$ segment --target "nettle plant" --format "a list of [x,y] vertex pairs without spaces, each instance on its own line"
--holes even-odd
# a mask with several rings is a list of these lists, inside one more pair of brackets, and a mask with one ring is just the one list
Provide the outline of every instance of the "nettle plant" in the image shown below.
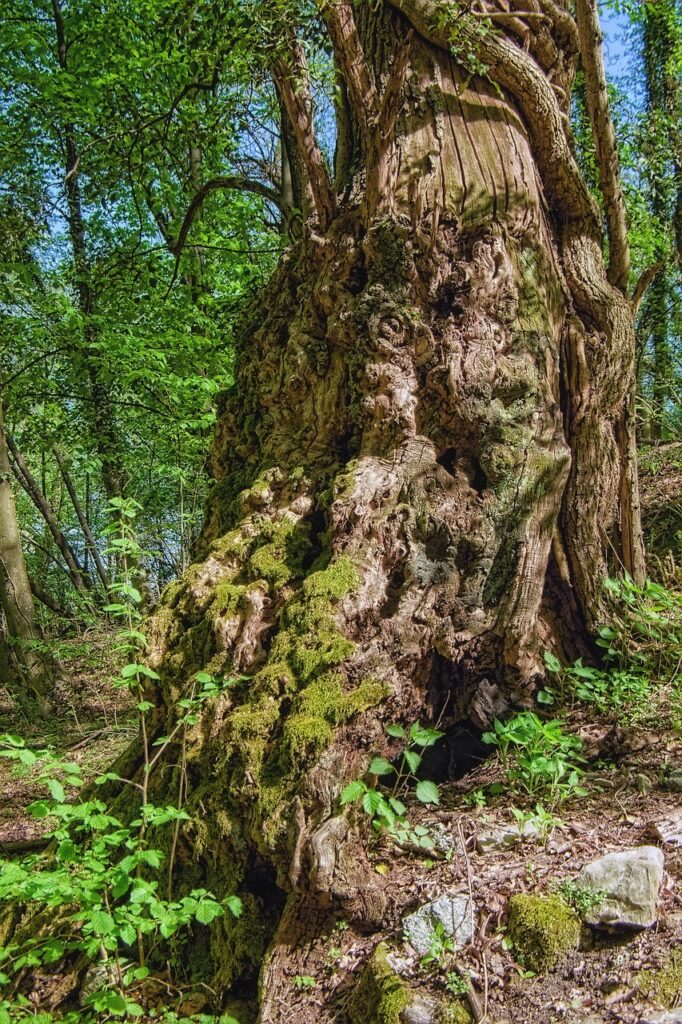
[[340,801],[342,806],[360,801],[363,811],[371,817],[373,828],[379,833],[388,835],[399,844],[429,849],[433,849],[433,841],[426,826],[412,826],[409,821],[407,808],[402,799],[413,785],[416,799],[423,804],[438,804],[440,800],[439,787],[431,780],[419,780],[417,773],[424,757],[421,751],[434,745],[444,734],[437,729],[425,727],[416,721],[407,730],[399,724],[386,726],[386,734],[395,739],[403,740],[406,744],[397,766],[382,757],[374,757],[368,768],[368,773],[379,779],[385,780],[383,789],[379,789],[360,779],[350,782],[342,791]]
[[667,713],[679,718],[682,707],[679,668],[682,661],[682,598],[651,580],[639,587],[627,576],[621,579],[607,579],[604,586],[620,609],[612,624],[601,626],[596,641],[604,652],[605,668],[585,666],[581,658],[566,667],[550,652],[544,652],[544,660],[552,682],[538,693],[539,704],[573,706],[578,702],[589,704],[601,714],[615,717],[622,721],[660,720],[663,699]]
[[535,712],[527,711],[519,714],[505,723],[495,718],[492,732],[483,733],[483,741],[497,748],[511,790],[524,792],[529,798],[537,798],[544,793],[550,801],[557,802],[571,795],[586,795],[586,790],[580,786],[584,761],[580,754],[582,743],[579,737],[564,732],[563,723],[558,719],[543,722]]
[[[180,931],[197,924],[207,925],[226,912],[239,916],[243,906],[236,895],[220,900],[206,889],[195,889],[174,900],[172,893],[173,860],[181,822],[190,818],[182,806],[185,741],[188,729],[197,722],[202,705],[234,681],[216,679],[206,673],[196,673],[185,696],[178,703],[181,712],[170,734],[150,742],[146,719],[153,707],[145,688],[159,676],[141,661],[147,640],[140,630],[140,594],[130,578],[144,553],[138,547],[133,530],[136,502],[116,502],[119,524],[110,547],[122,570],[118,581],[112,585],[108,612],[122,620],[118,648],[128,657],[119,674],[118,685],[130,689],[137,703],[144,762],[138,779],[125,779],[109,771],[95,780],[96,785],[119,783],[137,790],[138,809],[132,820],[120,820],[101,799],[70,800],[66,789],[83,786],[82,770],[76,763],[62,761],[49,750],[31,751],[19,735],[0,736],[0,756],[14,760],[20,770],[31,772],[47,792],[27,808],[32,817],[52,822],[48,852],[0,862],[0,903],[26,907],[37,926],[17,931],[17,939],[0,949],[0,982],[6,998],[0,1001],[0,1024],[35,1016],[35,1005],[18,993],[28,970],[81,964],[99,962],[101,985],[84,999],[94,1017],[77,1015],[78,1021],[115,1017],[140,1017],[146,1012],[133,995],[150,972],[148,961],[163,941],[175,941]],[[180,748],[180,781],[176,805],[157,806],[149,800],[149,787],[151,776],[172,742]],[[173,829],[168,856],[153,844],[150,836],[166,826]],[[161,872],[165,865],[166,877],[162,893]]]

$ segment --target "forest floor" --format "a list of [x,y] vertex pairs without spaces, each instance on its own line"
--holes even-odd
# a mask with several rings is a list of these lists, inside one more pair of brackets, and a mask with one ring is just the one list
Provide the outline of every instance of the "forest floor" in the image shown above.
[[[557,1022],[588,1024],[674,1024],[682,1019],[682,1008],[665,1017],[682,999],[682,956],[673,953],[682,949],[682,794],[667,787],[669,772],[682,766],[682,734],[673,727],[595,721],[594,711],[583,706],[565,713],[565,731],[580,734],[589,762],[583,782],[588,795],[543,805],[555,820],[507,848],[478,852],[481,836],[517,823],[511,807],[523,808],[532,821],[534,800],[509,792],[498,758],[491,757],[457,781],[442,783],[439,807],[410,806],[411,825],[424,825],[437,840],[438,853],[411,854],[380,838],[371,849],[371,860],[393,898],[382,931],[364,935],[342,919],[307,947],[292,973],[288,1007],[292,1024],[346,1022],[349,997],[376,943],[386,941],[402,981],[413,991],[447,999],[446,973],[454,967],[470,979],[487,1024],[553,1024]],[[583,928],[579,947],[547,974],[535,976],[517,963],[505,935],[508,898],[517,893],[551,893],[560,883],[572,880],[584,865],[607,853],[652,844],[662,848],[666,869],[654,928],[612,937]],[[19,723],[8,701],[0,701],[0,731],[19,732],[33,750],[51,747],[60,758],[79,763],[86,781],[106,770],[135,734],[136,720],[129,693],[114,686],[112,637],[100,634],[64,645],[61,657],[65,677],[55,711],[47,723]],[[403,937],[403,917],[444,893],[470,893],[474,910],[474,935],[472,943],[425,967]],[[34,771],[17,775],[14,763],[0,759],[0,851],[6,855],[39,848],[49,823],[31,818],[25,807],[44,792]],[[495,783],[505,785],[505,794],[488,796]],[[245,1004],[239,1018],[240,1024],[252,1024]]]
[[[486,798],[486,806],[466,806],[492,785],[505,781],[496,757],[457,782],[442,784],[440,809],[412,806],[409,818],[437,835],[445,858],[400,854],[393,845],[379,843],[372,854],[375,868],[385,879],[394,901],[382,935],[359,935],[341,921],[325,939],[312,943],[292,982],[290,1005],[291,1021],[344,1020],[344,1008],[360,967],[380,938],[389,942],[392,964],[412,989],[445,998],[447,968],[469,973],[487,1024],[553,1024],[559,1022],[590,1024],[678,1024],[682,1017],[682,969],[682,794],[666,789],[667,772],[682,765],[682,735],[675,731],[594,725],[594,715],[584,711],[568,714],[565,730],[581,733],[592,762],[583,781],[588,796],[572,798],[552,809],[557,820],[546,835],[529,836],[509,848],[477,852],[480,837],[516,824],[511,802],[529,806],[509,795]],[[644,845],[657,845],[665,855],[665,873],[658,906],[658,920],[654,928],[617,935],[599,934],[584,926],[579,947],[549,973],[535,976],[516,962],[505,936],[508,900],[516,893],[550,894],[559,884],[573,880],[583,866],[609,852],[629,850]],[[474,940],[469,946],[425,967],[403,939],[403,917],[444,893],[470,893],[474,910]],[[329,1018],[321,1008],[334,1007]]]
[[[48,748],[60,760],[78,764],[85,784],[109,768],[117,755],[123,751],[137,731],[138,725],[130,692],[114,685],[117,661],[115,650],[116,634],[101,629],[60,643],[55,651],[60,663],[62,679],[58,682],[52,709],[46,720],[26,721],[13,705],[8,693],[0,688],[0,733],[19,734],[28,747],[37,752]],[[18,769],[16,762],[0,757],[0,853],[9,854],[37,848],[52,825],[49,819],[35,819],[26,811],[27,806],[46,792],[35,769]]]

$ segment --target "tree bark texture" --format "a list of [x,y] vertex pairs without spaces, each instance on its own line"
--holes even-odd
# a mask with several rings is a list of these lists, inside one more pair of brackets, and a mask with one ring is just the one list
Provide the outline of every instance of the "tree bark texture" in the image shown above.
[[[243,920],[216,924],[211,937],[212,985],[222,992],[260,972],[260,1022],[274,1024],[288,1019],[286,992],[307,948],[340,915],[359,928],[379,930],[390,915],[388,892],[370,865],[357,826],[337,806],[343,783],[364,773],[371,753],[394,757],[400,748],[382,729],[387,722],[440,721],[442,728],[464,719],[479,729],[514,705],[527,703],[540,676],[542,647],[571,647],[601,620],[603,577],[620,562],[639,576],[642,559],[628,421],[634,349],[631,305],[621,286],[610,283],[604,262],[599,214],[570,153],[566,116],[578,48],[577,26],[562,3],[523,4],[542,20],[514,19],[481,33],[468,15],[448,25],[430,0],[405,0],[388,4],[327,4],[323,10],[346,89],[345,189],[338,195],[314,139],[301,50],[295,42],[275,60],[274,71],[318,216],[283,259],[240,341],[234,390],[223,397],[213,452],[214,488],[195,565],[165,593],[150,628],[150,661],[165,681],[159,729],[197,670],[249,677],[227,688],[202,719],[186,748],[189,821],[179,837],[177,864],[198,871],[216,890],[241,891],[247,909]],[[488,69],[484,76],[463,66],[471,47]],[[336,1020],[334,1007],[315,1008],[315,1020]]]
[[40,707],[46,696],[51,682],[50,663],[34,648],[39,636],[36,624],[32,592],[24,556],[12,485],[12,477],[4,427],[2,403],[0,403],[0,606],[4,623],[4,635],[0,637],[0,667],[3,685],[7,686],[19,705],[28,711],[31,706]]

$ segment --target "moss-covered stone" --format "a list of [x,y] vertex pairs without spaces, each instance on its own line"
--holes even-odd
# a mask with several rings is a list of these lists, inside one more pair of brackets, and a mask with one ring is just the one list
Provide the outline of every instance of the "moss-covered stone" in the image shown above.
[[682,949],[673,950],[664,966],[657,970],[645,971],[638,975],[637,982],[640,991],[647,999],[660,1006],[669,1009],[677,1006],[682,998]]
[[471,1024],[474,1019],[470,1010],[466,1002],[462,999],[455,999],[441,1005],[438,1012],[438,1024]]
[[386,943],[380,943],[375,949],[360,976],[347,1005],[347,1015],[351,1024],[401,1024],[401,1013],[410,1003],[410,990],[390,966],[387,959],[388,949]]
[[562,960],[566,954],[577,947],[580,933],[580,918],[560,897],[554,895],[544,896],[529,894],[518,894],[510,898],[508,930],[519,960],[525,967],[538,973],[550,970]]

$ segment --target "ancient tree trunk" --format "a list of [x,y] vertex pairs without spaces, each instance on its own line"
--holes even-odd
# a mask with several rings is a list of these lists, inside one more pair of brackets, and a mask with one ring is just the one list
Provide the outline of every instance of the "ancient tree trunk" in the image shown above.
[[34,646],[38,638],[31,587],[24,557],[12,485],[12,478],[4,428],[2,404],[0,402],[0,608],[4,622],[4,636],[0,635],[0,681],[8,687],[20,705],[27,708],[32,704],[40,705],[44,701],[51,681],[50,666]]
[[[190,820],[182,834],[178,864],[195,849],[212,887],[241,890],[248,910],[243,920],[214,926],[212,985],[222,992],[261,971],[261,1022],[285,1021],[287,972],[303,964],[304,950],[340,914],[358,928],[378,929],[389,902],[353,822],[338,809],[341,785],[365,771],[371,753],[397,754],[381,723],[441,720],[441,728],[464,719],[480,729],[515,704],[527,703],[540,676],[542,647],[573,647],[599,619],[609,550],[637,575],[642,566],[628,410],[633,376],[632,311],[623,280],[627,261],[617,182],[611,181],[611,275],[603,263],[600,217],[571,155],[565,121],[579,45],[577,27],[565,4],[543,0],[531,22],[501,11],[494,33],[463,14],[451,24],[444,6],[425,0],[386,4],[322,4],[345,94],[343,192],[338,195],[314,137],[303,50],[292,36],[274,61],[274,72],[315,210],[302,239],[286,253],[241,341],[234,389],[222,402],[213,455],[214,487],[196,564],[164,596],[150,629],[152,665],[163,675],[167,713],[197,670],[249,676],[217,700],[186,749]],[[592,46],[594,12],[583,2],[582,36]],[[588,88],[600,89],[600,63],[594,58]],[[608,107],[593,97],[595,123],[608,117]],[[603,174],[618,174],[606,145]],[[472,51],[477,56],[477,75],[462,65]],[[317,1019],[332,1020],[333,1008],[317,1009]]]

